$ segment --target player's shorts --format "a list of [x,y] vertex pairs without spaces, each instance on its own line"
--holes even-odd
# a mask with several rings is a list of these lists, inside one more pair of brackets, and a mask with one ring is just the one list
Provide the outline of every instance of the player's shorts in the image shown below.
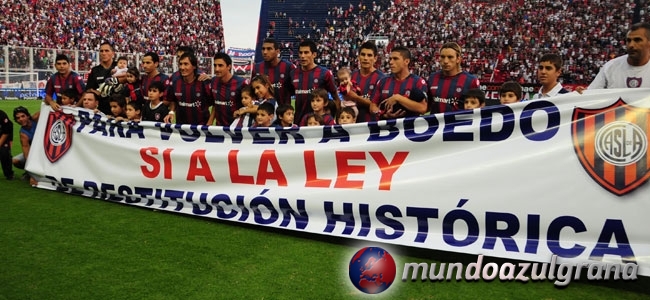
[[13,157],[12,161],[13,161],[14,166],[20,169],[24,169],[25,168],[26,160],[23,154],[22,153]]

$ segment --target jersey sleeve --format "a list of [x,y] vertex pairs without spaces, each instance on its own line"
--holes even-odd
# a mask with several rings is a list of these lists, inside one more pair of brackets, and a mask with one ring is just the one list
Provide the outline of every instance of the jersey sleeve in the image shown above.
[[47,81],[45,91],[46,95],[53,97],[54,93],[55,93],[54,86],[54,82],[56,74],[55,74]]

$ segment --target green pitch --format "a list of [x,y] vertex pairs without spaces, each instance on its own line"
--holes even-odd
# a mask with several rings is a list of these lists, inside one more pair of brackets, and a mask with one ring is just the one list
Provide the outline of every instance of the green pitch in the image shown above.
[[[474,256],[372,243],[293,232],[162,212],[33,188],[23,180],[7,181],[0,176],[0,254],[0,299],[329,299],[618,299],[650,299],[650,278],[641,277],[636,281],[596,282],[574,281],[564,289],[556,288],[551,281],[527,282],[440,282],[400,281],[404,262],[472,262]],[[393,255],[397,264],[397,279],[384,294],[370,296],[357,291],[348,280],[348,264],[352,255],[363,246],[382,246]],[[21,105],[28,107],[31,113],[39,109],[39,101],[0,101],[0,108],[11,116],[14,107]],[[13,155],[19,153],[18,125],[15,125]],[[16,170],[18,177],[23,173]]]

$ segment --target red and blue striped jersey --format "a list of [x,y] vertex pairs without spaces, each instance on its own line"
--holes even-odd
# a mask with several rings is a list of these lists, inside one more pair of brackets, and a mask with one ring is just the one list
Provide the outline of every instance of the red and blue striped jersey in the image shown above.
[[[351,80],[357,82],[361,90],[360,96],[367,99],[371,101],[375,89],[380,79],[381,79],[387,76],[384,73],[378,70],[373,71],[370,75],[366,76],[362,76],[360,70],[354,70],[351,76]],[[377,121],[376,115],[370,113],[368,107],[361,105],[357,105],[358,110],[357,123],[364,122]]]
[[[388,76],[379,80],[373,94],[372,102],[379,106],[382,101],[396,94],[398,94],[410,99],[418,94],[418,98],[423,98],[419,101],[427,101],[426,92],[427,86],[425,80],[418,76],[413,74],[408,74],[410,75],[403,80],[398,80],[393,76]],[[404,117],[420,116],[419,113],[407,110]]]
[[288,61],[283,59],[279,62],[277,66],[272,66],[270,63],[262,62],[255,65],[253,74],[262,74],[267,75],[274,88],[274,96],[280,104],[291,104],[291,97],[294,93],[294,87],[291,81],[291,72],[297,67]]
[[214,105],[213,110],[216,110],[216,125],[223,126],[229,126],[233,123],[234,119],[233,115],[235,111],[243,106],[241,102],[241,91],[243,87],[250,84],[249,80],[234,74],[229,81],[225,83],[221,82],[220,78],[216,77],[212,79],[211,86],[211,91],[212,99],[214,99]]
[[54,74],[46,83],[45,93],[50,96],[57,100],[61,98],[61,93],[67,89],[74,88],[80,96],[84,92],[85,86],[82,79],[78,73],[74,72],[70,72],[65,78],[62,74],[58,73]]
[[475,88],[479,88],[479,79],[475,76],[465,71],[449,77],[443,75],[440,71],[431,74],[428,80],[429,109],[432,114],[463,109],[462,97],[470,89]]
[[311,102],[311,92],[318,88],[323,88],[328,91],[332,95],[337,95],[338,91],[334,81],[334,77],[330,69],[320,66],[316,66],[315,68],[305,71],[300,68],[296,68],[291,72],[292,84],[295,90],[295,118],[299,120],[306,114],[311,111],[310,100]]
[[[167,81],[171,79],[168,76],[162,73],[158,73],[157,75],[151,78],[145,74],[142,76],[141,80],[139,100],[143,100],[148,101],[148,94],[149,86],[154,82],[158,81],[162,82],[164,87],[169,86],[170,82]],[[163,94],[162,98],[165,99],[165,91],[160,91],[164,93]],[[180,72],[178,76],[180,78]]]
[[212,101],[210,90],[210,81],[205,81],[201,82],[196,79],[190,83],[186,83],[181,76],[170,83],[166,94],[169,101],[176,103],[176,124],[206,125],[210,115],[209,109],[211,105]]

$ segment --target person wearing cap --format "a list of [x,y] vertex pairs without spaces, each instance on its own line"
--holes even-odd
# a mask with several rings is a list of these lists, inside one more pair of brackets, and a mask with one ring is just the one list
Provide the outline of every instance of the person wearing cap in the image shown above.
[[[13,157],[13,165],[20,169],[24,169],[35,133],[36,132],[37,122],[32,116],[26,108],[21,106],[15,108],[13,112],[14,120],[21,126],[20,131],[20,140],[22,149],[22,153]],[[37,183],[33,177],[29,177],[31,186]],[[26,174],[22,176],[25,177],[30,176]]]
[[390,56],[390,65],[391,75],[379,80],[374,91],[372,102],[378,106],[381,110],[381,118],[386,119],[393,119],[397,118],[419,116],[427,112],[427,106],[426,83],[424,79],[410,72],[409,68],[409,64],[411,60],[411,54],[407,47],[399,46],[392,49]]

